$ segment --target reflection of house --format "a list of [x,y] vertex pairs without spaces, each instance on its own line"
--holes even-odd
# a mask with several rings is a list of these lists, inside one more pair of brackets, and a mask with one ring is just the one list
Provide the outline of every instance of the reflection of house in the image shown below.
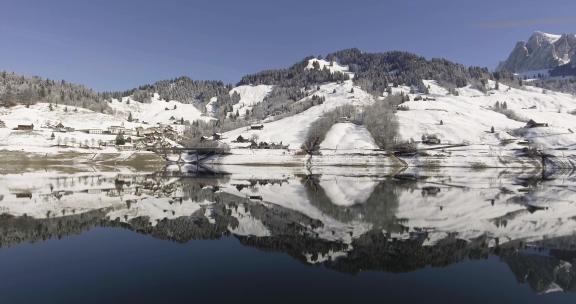
[[421,192],[422,194],[422,196],[434,196],[441,192],[441,190],[439,187],[433,186],[425,186],[427,187],[423,187]]

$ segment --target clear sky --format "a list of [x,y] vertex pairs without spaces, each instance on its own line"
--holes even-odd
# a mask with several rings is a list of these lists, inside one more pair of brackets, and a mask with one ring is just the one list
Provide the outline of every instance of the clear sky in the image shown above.
[[480,1],[422,0],[375,1],[371,0],[306,0],[229,0],[186,1],[182,0],[52,0],[0,0],[0,69],[30,75],[36,75],[85,84],[97,90],[112,90],[125,89],[162,79],[185,75],[198,79],[217,79],[233,83],[245,74],[265,69],[288,66],[308,55],[326,54],[344,48],[357,47],[365,51],[405,50],[427,57],[443,57],[468,65],[478,65],[493,68],[505,58],[518,40],[526,40],[535,29],[555,33],[576,32],[576,0],[484,0]]

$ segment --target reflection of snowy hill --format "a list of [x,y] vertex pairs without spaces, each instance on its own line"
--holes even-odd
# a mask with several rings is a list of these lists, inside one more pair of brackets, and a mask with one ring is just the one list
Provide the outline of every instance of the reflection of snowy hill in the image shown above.
[[[461,254],[470,250],[491,251],[502,247],[500,253],[509,258],[508,248],[514,252],[521,242],[540,246],[547,243],[554,248],[563,248],[564,239],[574,237],[576,209],[572,204],[575,178],[561,175],[544,180],[540,176],[519,170],[504,171],[490,170],[470,172],[456,170],[431,172],[419,175],[390,175],[350,168],[323,174],[302,174],[298,168],[284,170],[243,167],[240,172],[229,175],[202,175],[188,179],[169,178],[156,174],[143,175],[102,172],[66,174],[58,173],[31,173],[0,175],[0,229],[15,221],[23,222],[18,229],[50,222],[75,224],[65,232],[95,225],[119,225],[162,238],[184,241],[196,238],[212,238],[227,234],[234,235],[252,246],[282,250],[309,263],[322,263],[343,271],[357,271],[356,262],[367,259],[363,264],[378,269],[396,269],[390,265],[381,263],[379,259],[395,258],[398,251],[406,252],[407,265],[398,264],[398,269],[412,269],[412,259],[425,259],[417,262],[424,265],[458,260]],[[35,232],[21,232],[33,241]],[[4,237],[14,241],[11,230]],[[512,257],[511,265],[522,257]]]

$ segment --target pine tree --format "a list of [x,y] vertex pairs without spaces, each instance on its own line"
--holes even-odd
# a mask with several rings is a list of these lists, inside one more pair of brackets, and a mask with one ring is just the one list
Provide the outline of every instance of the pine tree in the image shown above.
[[124,145],[126,141],[125,140],[124,136],[122,132],[120,132],[116,137],[115,141],[116,145]]
[[127,120],[128,122],[132,122],[133,121],[133,117],[131,112],[129,112],[128,119]]

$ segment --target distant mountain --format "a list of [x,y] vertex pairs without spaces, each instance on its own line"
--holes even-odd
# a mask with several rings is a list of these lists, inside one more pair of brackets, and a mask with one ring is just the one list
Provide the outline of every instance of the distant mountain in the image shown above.
[[576,57],[576,34],[568,34],[556,35],[537,31],[526,41],[522,41],[518,42],[507,59],[498,66],[497,70],[506,70],[519,73],[538,70],[551,69],[568,64]]

